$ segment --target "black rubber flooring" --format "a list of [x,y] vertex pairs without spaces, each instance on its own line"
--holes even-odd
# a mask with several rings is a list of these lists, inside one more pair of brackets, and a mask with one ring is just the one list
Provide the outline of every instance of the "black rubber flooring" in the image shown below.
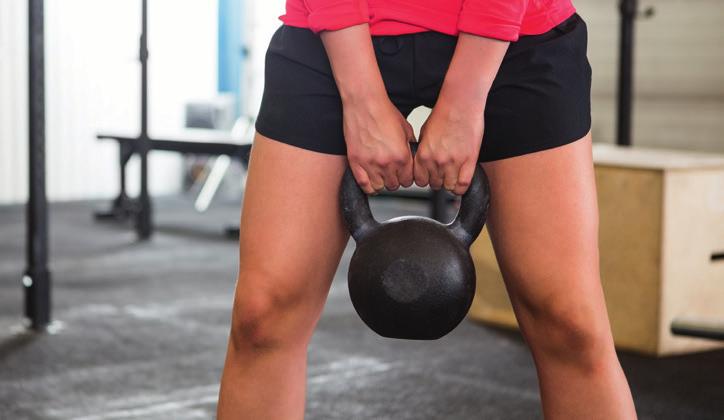
[[[237,244],[222,236],[224,224],[236,221],[239,209],[234,205],[217,205],[205,214],[196,214],[186,198],[165,198],[156,201],[158,231],[151,242],[138,243],[128,227],[95,223],[90,213],[103,203],[68,203],[51,205],[52,262],[55,323],[50,334],[25,333],[21,323],[22,304],[21,275],[24,265],[24,215],[22,206],[0,207],[0,419],[69,419],[82,420],[127,419],[212,419],[225,348],[236,269]],[[516,332],[498,330],[466,321],[450,335],[436,342],[403,342],[379,338],[361,323],[348,300],[345,278],[351,243],[338,270],[329,300],[310,349],[308,419],[541,419],[535,372],[525,344]],[[622,353],[622,364],[630,380],[641,419],[724,419],[724,351],[657,360]],[[386,199],[373,204],[379,219],[406,213],[425,214],[424,204]]]

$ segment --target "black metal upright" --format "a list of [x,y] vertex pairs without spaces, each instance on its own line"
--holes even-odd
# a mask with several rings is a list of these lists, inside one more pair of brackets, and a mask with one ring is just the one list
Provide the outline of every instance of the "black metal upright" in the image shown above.
[[620,33],[619,64],[619,72],[617,98],[618,99],[617,110],[617,144],[627,146],[631,146],[633,101],[633,84],[634,40],[635,22],[638,11],[638,0],[620,0],[620,7],[621,18]]
[[29,161],[28,199],[26,210],[26,267],[23,283],[25,294],[25,314],[29,319],[33,330],[43,330],[51,321],[51,277],[48,265],[48,207],[46,193],[45,160],[45,117],[44,50],[44,0],[28,0],[29,54],[28,66],[29,74],[28,99]]
[[140,239],[147,239],[152,235],[151,204],[148,188],[148,151],[150,151],[148,129],[148,58],[149,54],[148,49],[147,22],[147,0],[142,0],[141,5],[141,31],[139,51],[139,58],[141,66],[141,106],[139,142],[139,153],[141,170],[140,189],[140,194],[138,200],[139,209],[136,220],[136,230],[137,234]]

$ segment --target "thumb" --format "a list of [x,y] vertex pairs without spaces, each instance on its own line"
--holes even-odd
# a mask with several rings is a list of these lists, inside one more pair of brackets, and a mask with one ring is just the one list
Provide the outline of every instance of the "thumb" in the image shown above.
[[415,136],[414,130],[411,124],[406,120],[405,119],[403,126],[404,132],[405,130],[406,139],[410,142],[417,142],[417,140]]

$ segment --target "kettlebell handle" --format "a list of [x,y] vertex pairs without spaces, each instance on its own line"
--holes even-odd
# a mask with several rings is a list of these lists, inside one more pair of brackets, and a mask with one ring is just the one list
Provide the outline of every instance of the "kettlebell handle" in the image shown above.
[[[481,232],[486,221],[490,200],[490,188],[487,176],[480,165],[477,163],[470,186],[461,199],[461,204],[457,215],[453,221],[447,225],[450,232],[468,248]],[[347,166],[342,181],[340,189],[340,205],[344,221],[353,238],[358,242],[380,224],[374,218],[370,209],[367,194],[359,187],[349,166]],[[414,157],[419,143],[410,142],[411,150]]]
[[490,188],[488,179],[486,173],[480,165],[476,162],[476,167],[469,188],[461,198],[460,208],[454,220],[447,225],[450,230],[455,237],[468,247],[472,244],[479,235],[486,223],[490,201]]

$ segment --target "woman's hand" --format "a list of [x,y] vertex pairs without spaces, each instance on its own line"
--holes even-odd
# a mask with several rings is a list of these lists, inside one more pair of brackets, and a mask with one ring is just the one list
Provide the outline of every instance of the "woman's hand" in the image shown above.
[[508,42],[462,33],[458,37],[456,48],[437,101],[430,115],[421,130],[420,143],[414,162],[414,175],[415,183],[420,186],[430,185],[434,189],[444,188],[460,196],[467,190],[473,175],[481,146],[484,126],[484,113],[487,96],[509,44]]
[[389,99],[375,57],[368,25],[361,24],[339,30],[322,32],[321,38],[328,56],[343,105],[343,123],[344,133],[350,167],[360,187],[368,194],[373,194],[383,189],[396,190],[401,185],[408,187],[413,184],[413,163],[409,143],[414,137],[413,129]]
[[421,141],[415,156],[414,173],[415,183],[420,186],[425,186],[429,184],[432,189],[437,190],[443,187],[456,194],[461,195],[467,190],[472,178],[480,149],[483,132],[483,103],[472,104],[468,107],[453,98],[446,98],[440,97],[427,120],[422,126],[420,135]]
[[400,185],[407,187],[413,184],[413,162],[409,142],[414,139],[414,132],[412,127],[385,94],[379,97],[363,98],[343,102],[344,122],[344,132],[350,167],[360,187],[368,194],[374,194],[386,187],[390,192],[398,189]]

